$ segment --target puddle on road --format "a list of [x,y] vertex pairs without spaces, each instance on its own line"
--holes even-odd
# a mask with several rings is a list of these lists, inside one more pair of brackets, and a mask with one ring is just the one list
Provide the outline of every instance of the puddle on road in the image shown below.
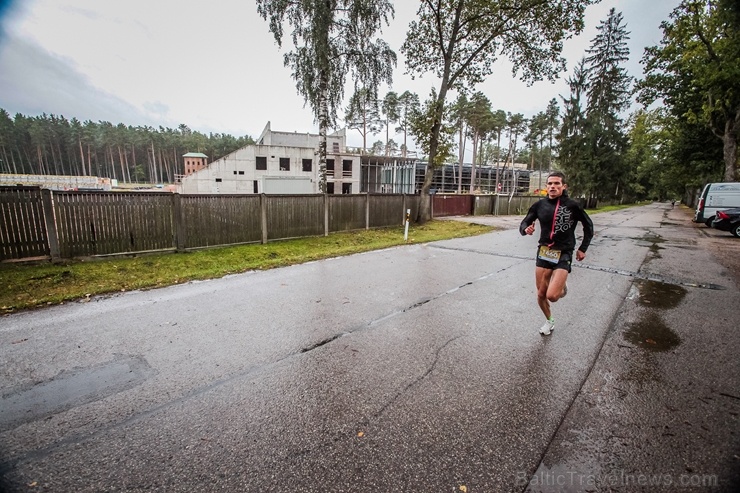
[[659,246],[657,243],[653,243],[650,247],[649,249],[654,258],[662,258],[661,253],[660,255],[660,250],[664,249],[665,248]]
[[78,406],[103,399],[111,395],[136,387],[156,372],[143,357],[118,355],[115,360],[89,368],[77,368],[71,371],[63,372],[49,380],[11,391],[1,396],[0,405],[3,411],[0,415],[0,431],[5,431],[21,424],[30,422],[56,414]]
[[639,292],[638,303],[643,306],[647,306],[655,308],[664,309],[674,308],[678,306],[688,292],[683,286],[647,280],[640,280],[636,282]]
[[653,258],[662,258],[660,251],[665,248],[659,245],[667,241],[659,235],[651,234],[646,234],[641,240],[650,242],[649,250]]
[[624,333],[624,338],[638,347],[652,351],[668,351],[680,345],[681,341],[680,337],[664,323],[660,315],[652,311],[643,313],[637,321],[630,325],[629,330]]
[[629,329],[624,334],[624,339],[639,347],[652,351],[668,351],[680,345],[681,339],[675,332],[668,327],[658,311],[678,307],[688,291],[682,286],[649,280],[637,280],[635,284],[639,292],[636,303],[649,309],[642,312],[638,320],[630,325]]

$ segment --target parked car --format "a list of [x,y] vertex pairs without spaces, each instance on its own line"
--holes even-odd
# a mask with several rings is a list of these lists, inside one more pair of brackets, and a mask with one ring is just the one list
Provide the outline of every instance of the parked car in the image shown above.
[[712,223],[712,227],[724,231],[729,231],[736,237],[740,237],[740,208],[735,208],[719,211],[717,211],[715,218]]
[[694,222],[704,222],[706,226],[711,227],[717,211],[740,207],[740,182],[723,182],[719,183],[708,183],[704,188],[699,198],[695,213]]

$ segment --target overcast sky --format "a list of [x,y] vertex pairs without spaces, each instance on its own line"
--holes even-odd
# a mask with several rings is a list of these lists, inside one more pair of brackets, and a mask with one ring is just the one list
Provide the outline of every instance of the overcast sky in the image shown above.
[[[311,111],[297,94],[289,70],[283,66],[283,51],[279,50],[266,23],[258,16],[254,0],[211,0],[207,2],[187,2],[180,0],[26,0],[20,1],[0,0],[0,108],[30,116],[46,113],[84,120],[104,120],[116,124],[175,127],[183,123],[195,130],[258,137],[268,120],[276,131],[318,132]],[[587,9],[585,32],[566,43],[564,55],[568,60],[568,69],[557,83],[540,82],[530,87],[512,77],[511,67],[505,59],[497,61],[494,74],[476,89],[486,93],[494,108],[530,116],[545,109],[550,99],[569,94],[565,81],[590,44],[600,21],[605,20],[611,6],[621,13],[630,36],[630,60],[626,67],[632,77],[642,76],[640,61],[644,47],[658,44],[663,35],[658,27],[680,0],[605,0]],[[413,80],[405,73],[404,59],[400,51],[409,23],[416,15],[418,0],[395,0],[396,17],[381,35],[399,55],[392,89],[400,93],[407,89],[418,93],[423,100],[438,82],[429,75]],[[362,145],[359,132],[349,131],[349,145]]]

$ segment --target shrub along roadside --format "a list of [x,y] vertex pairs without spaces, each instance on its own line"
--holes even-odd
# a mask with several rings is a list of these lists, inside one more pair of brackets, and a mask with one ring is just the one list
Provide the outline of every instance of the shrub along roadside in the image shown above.
[[68,261],[62,263],[0,264],[0,312],[5,313],[68,301],[89,299],[95,295],[140,289],[148,289],[197,280],[217,278],[229,274],[280,267],[315,260],[375,250],[405,244],[415,244],[460,237],[472,236],[492,231],[492,227],[455,221],[432,221],[422,226],[411,226],[408,243],[404,241],[402,227],[339,233],[323,237],[313,237],[259,244],[254,244],[212,249],[179,254],[165,253],[140,256]]

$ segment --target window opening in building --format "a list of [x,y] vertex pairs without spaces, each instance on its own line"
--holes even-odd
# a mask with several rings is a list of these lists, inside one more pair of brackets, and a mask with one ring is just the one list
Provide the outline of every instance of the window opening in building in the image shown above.
[[334,170],[335,164],[334,159],[327,159],[326,162],[326,175],[329,176],[334,176]]
[[342,163],[343,171],[342,176],[345,177],[351,177],[352,175],[352,164],[353,164],[352,160],[343,160]]
[[280,167],[280,171],[289,171],[290,169],[290,158],[281,158],[279,159]]
[[334,194],[334,184],[333,182],[329,182],[325,185],[327,185],[327,194]]
[[258,182],[259,181],[255,180],[253,182],[253,193],[257,194],[258,193]]
[[302,171],[305,172],[311,172],[312,170],[312,166],[313,160],[311,159],[303,159],[302,162]]
[[238,172],[239,175],[244,175],[245,173],[245,172],[241,170],[239,171]]
[[216,177],[215,182],[219,183],[222,182],[222,178],[217,178]]
[[352,184],[350,183],[343,183],[342,186],[342,194],[351,194],[352,192]]
[[266,156],[257,156],[256,159],[256,170],[267,170],[267,160]]

